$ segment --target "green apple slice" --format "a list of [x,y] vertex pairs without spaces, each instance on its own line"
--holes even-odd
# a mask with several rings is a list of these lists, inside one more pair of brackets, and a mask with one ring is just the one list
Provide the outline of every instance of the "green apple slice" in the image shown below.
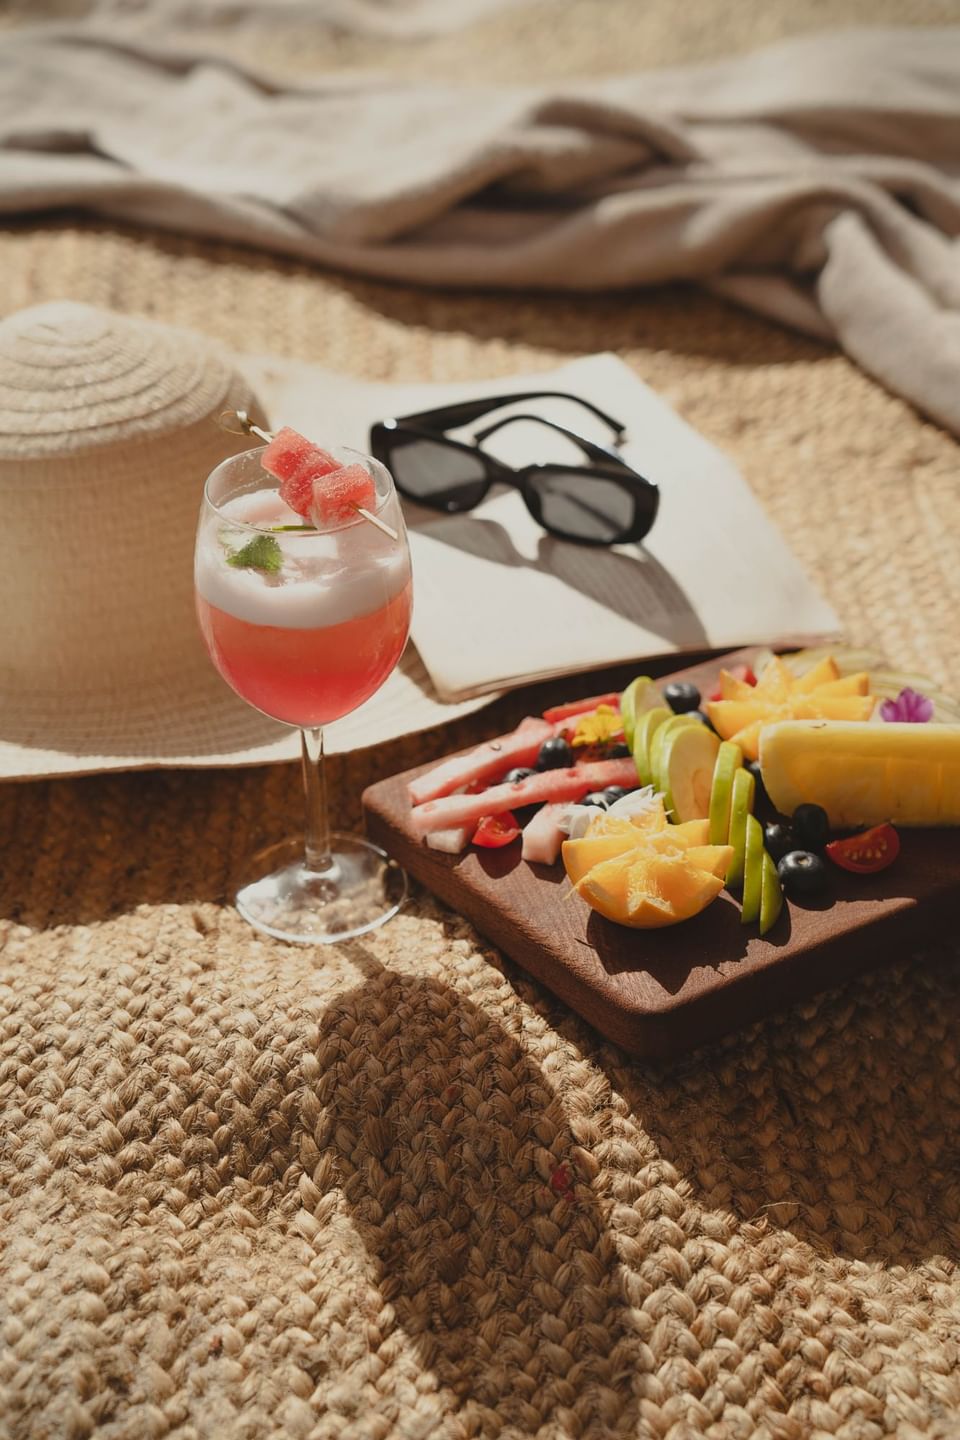
[[742,753],[739,746],[730,741],[724,741],[719,747],[716,759],[709,809],[710,833],[710,844],[727,844],[730,828],[732,792],[734,775],[742,766]]
[[725,879],[728,886],[739,886],[743,883],[747,819],[753,810],[756,782],[752,772],[741,766],[735,771],[732,786],[728,843],[733,847],[734,853]]
[[762,865],[764,853],[763,830],[759,822],[753,814],[747,815],[741,923],[745,925],[753,923],[758,919],[760,912],[762,885]]
[[707,818],[715,763],[720,742],[717,734],[699,722],[672,728],[665,736],[660,752],[656,784],[663,794],[665,810],[675,822]]
[[639,780],[641,785],[653,784],[653,775],[651,766],[650,747],[656,730],[671,717],[671,712],[666,706],[659,706],[647,711],[638,721],[635,729],[632,749]]
[[702,723],[687,714],[676,715],[670,712],[670,717],[657,727],[650,744],[649,754],[652,782],[658,790],[663,790],[663,780],[661,762],[664,746],[669,736],[679,729],[689,728],[695,725],[699,728],[703,728]]
[[765,849],[762,854],[761,871],[761,888],[759,912],[759,932],[761,936],[769,930],[779,917],[783,906],[783,895],[776,866],[770,854]]
[[625,741],[632,751],[637,722],[642,715],[657,707],[664,708],[663,697],[658,687],[649,676],[639,676],[629,683],[621,695],[620,708]]

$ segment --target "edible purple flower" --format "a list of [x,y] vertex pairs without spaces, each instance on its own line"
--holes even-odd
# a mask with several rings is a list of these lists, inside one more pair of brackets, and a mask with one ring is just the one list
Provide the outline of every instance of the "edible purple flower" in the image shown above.
[[929,698],[907,686],[901,690],[895,699],[885,699],[880,706],[880,714],[883,721],[894,722],[927,723],[932,719],[934,711],[933,703]]

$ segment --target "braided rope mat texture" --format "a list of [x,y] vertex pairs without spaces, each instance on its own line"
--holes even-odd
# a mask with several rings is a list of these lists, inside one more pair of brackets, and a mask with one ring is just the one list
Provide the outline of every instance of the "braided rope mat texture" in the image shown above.
[[[109,776],[0,789],[0,1244],[0,1435],[5,1440],[464,1440],[468,1437],[846,1440],[960,1435],[959,953],[952,937],[922,956],[899,956],[872,975],[664,1068],[631,1063],[424,895],[375,938],[327,952],[282,947],[250,933],[226,902],[247,853],[278,836],[300,805],[294,766],[240,772]],[[957,446],[837,356],[687,291],[590,299],[431,295],[352,281],[236,250],[128,232],[66,217],[0,231],[2,309],[65,295],[204,329],[238,347],[289,353],[378,378],[450,378],[515,372],[578,352],[613,347],[738,463],[857,638],[960,686]],[[549,0],[504,11],[470,32],[375,58],[432,75],[469,56],[508,79],[693,59],[821,23],[904,20],[902,0],[675,6],[664,0]],[[520,717],[522,695],[449,729],[332,762],[334,813],[355,824],[363,785]],[[276,36],[260,57],[299,66],[370,63],[361,41],[343,36],[313,55]],[[956,4],[914,4],[917,23],[959,19]]]

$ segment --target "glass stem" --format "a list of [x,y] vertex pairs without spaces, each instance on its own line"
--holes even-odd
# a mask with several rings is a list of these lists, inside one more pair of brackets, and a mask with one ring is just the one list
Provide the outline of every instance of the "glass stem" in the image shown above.
[[305,867],[312,873],[323,874],[332,868],[323,740],[322,728],[301,729],[302,753],[302,768],[305,797]]

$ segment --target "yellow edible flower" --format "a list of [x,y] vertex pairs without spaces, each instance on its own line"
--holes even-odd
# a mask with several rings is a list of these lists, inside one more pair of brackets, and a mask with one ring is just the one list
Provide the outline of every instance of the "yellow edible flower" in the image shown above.
[[623,727],[622,718],[619,712],[607,705],[599,705],[597,710],[579,719],[572,738],[572,746],[577,747],[604,743],[621,735]]

